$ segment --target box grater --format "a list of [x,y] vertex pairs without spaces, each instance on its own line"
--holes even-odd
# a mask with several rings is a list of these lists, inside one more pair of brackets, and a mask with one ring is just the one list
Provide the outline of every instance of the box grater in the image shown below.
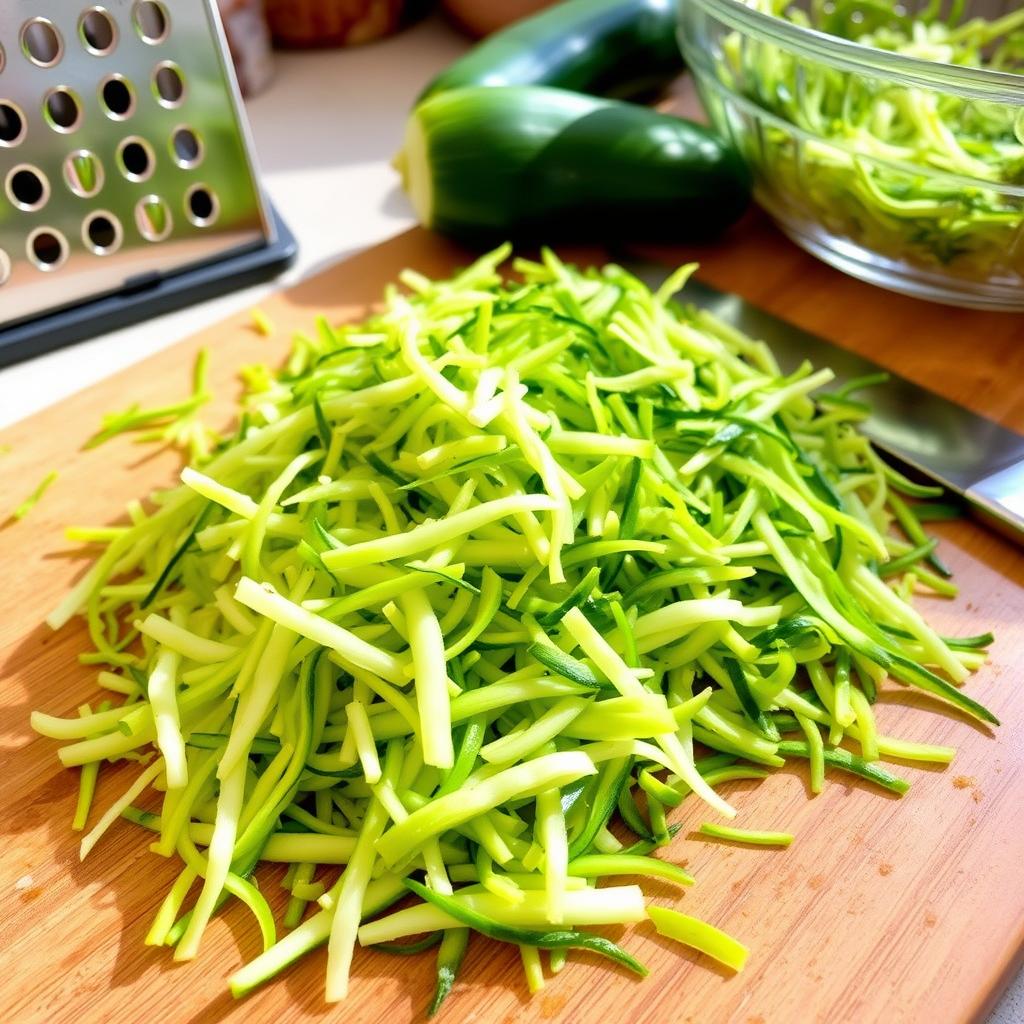
[[246,123],[214,0],[111,0],[95,5],[67,0],[2,0],[0,7],[0,363],[188,300],[189,295],[221,290],[235,280],[267,275],[289,259],[295,243],[283,237],[258,185]]

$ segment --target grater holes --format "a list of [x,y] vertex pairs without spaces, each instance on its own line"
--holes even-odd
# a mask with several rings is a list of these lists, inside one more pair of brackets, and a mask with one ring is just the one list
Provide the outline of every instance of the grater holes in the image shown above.
[[63,166],[64,179],[70,191],[81,198],[91,198],[100,192],[104,183],[104,172],[102,164],[96,156],[88,150],[81,149],[73,152],[66,157]]
[[173,224],[171,212],[164,200],[156,195],[147,195],[138,202],[135,209],[135,219],[139,232],[147,241],[156,242],[164,240],[171,232]]
[[131,116],[135,108],[135,96],[133,88],[130,82],[120,74],[114,74],[106,78],[100,86],[100,97],[108,116],[116,120],[125,120]]
[[23,51],[30,61],[40,67],[51,67],[58,63],[63,53],[63,40],[52,22],[45,18],[38,17],[29,20],[23,26],[21,32],[21,43]]
[[44,104],[44,116],[49,125],[55,130],[62,133],[69,133],[78,128],[82,118],[82,108],[79,100],[73,91],[63,85],[53,89],[47,94]]
[[6,100],[0,100],[0,147],[12,147],[18,145],[23,139],[26,133],[26,121],[21,111],[13,102]]
[[41,227],[32,232],[29,236],[27,243],[27,251],[30,260],[38,269],[47,272],[55,270],[66,260],[68,253],[68,245],[63,235],[55,229]]
[[0,249],[0,286],[4,285],[9,280],[11,273],[11,262],[9,257],[3,249]]
[[153,89],[156,96],[161,105],[170,108],[177,107],[183,100],[185,89],[185,85],[181,70],[177,65],[170,61],[166,61],[157,65],[153,77]]
[[93,7],[86,10],[81,16],[79,23],[79,35],[83,46],[87,52],[95,56],[105,56],[113,51],[117,42],[117,27],[109,13],[103,7]]
[[25,163],[11,169],[6,178],[6,190],[9,198],[14,205],[21,210],[29,212],[41,209],[46,203],[50,194],[49,184],[44,174],[36,168]]
[[168,37],[170,26],[170,21],[164,4],[155,0],[140,0],[134,5],[133,20],[136,30],[143,41],[151,45],[156,45],[163,42]]
[[203,153],[203,146],[198,136],[192,129],[182,126],[175,130],[171,138],[171,150],[175,163],[183,169],[190,169],[196,167],[202,161]]
[[219,202],[215,194],[206,185],[198,184],[191,187],[186,194],[185,201],[186,214],[191,223],[199,227],[204,227],[214,223],[219,213]]
[[97,255],[107,255],[116,251],[121,245],[123,238],[123,230],[119,221],[113,214],[105,211],[95,211],[83,222],[82,235],[83,241],[87,249]]
[[123,140],[118,149],[118,163],[123,175],[129,180],[137,182],[146,180],[153,172],[155,159],[152,149],[147,141],[136,135]]

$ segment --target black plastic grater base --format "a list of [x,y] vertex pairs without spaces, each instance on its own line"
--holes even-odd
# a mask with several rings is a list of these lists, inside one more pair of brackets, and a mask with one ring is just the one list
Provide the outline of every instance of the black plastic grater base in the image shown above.
[[229,254],[208,263],[170,274],[129,282],[120,291],[0,329],[0,368],[119,328],[270,279],[291,265],[297,253],[297,242],[274,208],[270,207],[277,239],[264,245]]

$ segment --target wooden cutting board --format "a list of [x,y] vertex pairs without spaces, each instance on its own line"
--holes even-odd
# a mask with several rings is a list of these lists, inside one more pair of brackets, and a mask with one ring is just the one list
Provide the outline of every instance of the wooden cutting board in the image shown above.
[[[729,792],[744,826],[793,831],[797,840],[787,851],[740,848],[693,838],[705,811],[692,799],[673,816],[685,826],[666,856],[689,866],[699,883],[683,895],[666,886],[651,887],[656,902],[678,906],[732,932],[752,948],[747,971],[735,977],[638,925],[622,941],[652,968],[645,983],[579,955],[533,999],[527,997],[515,951],[484,940],[472,941],[463,974],[443,1014],[444,1021],[742,1024],[953,1022],[981,1020],[1018,964],[1024,940],[1024,689],[1024,557],[1007,541],[966,521],[943,528],[943,554],[956,570],[963,594],[955,602],[921,601],[939,631],[962,635],[993,629],[998,637],[990,663],[968,685],[1004,722],[995,733],[941,709],[931,698],[894,687],[884,692],[877,711],[884,731],[914,740],[956,745],[960,754],[947,771],[897,767],[914,785],[902,800],[836,776],[813,801],[800,768],[786,769],[761,784],[733,783]],[[86,643],[78,624],[52,634],[41,620],[83,567],[61,535],[67,523],[104,524],[117,518],[126,500],[174,480],[177,458],[121,439],[93,451],[79,450],[104,413],[131,404],[154,405],[187,391],[191,362],[201,345],[210,348],[212,382],[221,398],[212,420],[226,419],[240,364],[278,360],[285,346],[257,335],[243,313],[0,434],[0,519],[53,467],[61,477],[28,519],[0,528],[0,832],[0,1020],[21,1024],[257,1021],[289,1022],[322,1019],[325,952],[319,951],[240,1005],[225,992],[225,977],[259,950],[251,918],[233,905],[210,927],[198,961],[176,966],[167,951],[144,947],[143,937],[176,867],[149,852],[135,827],[120,822],[82,865],[70,827],[77,776],[58,767],[55,742],[34,738],[26,725],[31,708],[66,714],[97,694],[91,671],[75,662]],[[953,310],[901,298],[847,279],[802,254],[755,216],[720,244],[668,253],[673,262],[700,258],[705,279],[866,354],[973,408],[1024,430],[1024,326],[1020,317]],[[263,305],[283,332],[309,327],[319,311],[338,318],[354,316],[405,266],[445,274],[466,254],[417,230],[332,268]],[[333,1019],[393,1024],[422,1019],[432,982],[432,954],[405,959],[359,950],[349,1001]],[[101,810],[124,789],[129,772],[109,766],[102,770],[96,805]],[[278,907],[280,871],[258,875]]]

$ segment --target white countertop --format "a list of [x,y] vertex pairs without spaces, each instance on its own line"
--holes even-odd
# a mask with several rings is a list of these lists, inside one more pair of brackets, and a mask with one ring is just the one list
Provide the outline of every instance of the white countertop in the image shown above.
[[[300,242],[297,264],[277,282],[241,291],[0,370],[0,427],[13,422],[167,346],[238,309],[254,304],[269,290],[294,281],[330,262],[376,243],[412,225],[413,218],[389,163],[399,144],[406,112],[424,83],[466,47],[466,41],[440,20],[431,19],[391,40],[358,49],[277,55],[277,76],[267,92],[250,101],[248,108],[267,192]],[[1017,1024],[1024,1019],[1024,977],[1017,977],[987,1024]]]

